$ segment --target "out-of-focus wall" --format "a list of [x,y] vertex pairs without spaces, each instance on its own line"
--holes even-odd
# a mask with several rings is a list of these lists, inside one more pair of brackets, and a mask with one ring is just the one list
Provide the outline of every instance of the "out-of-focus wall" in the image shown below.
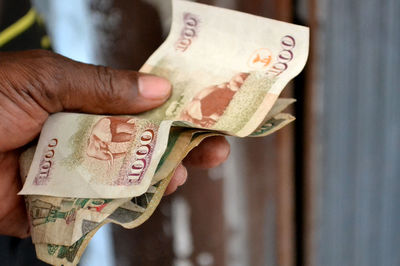
[[311,0],[301,2],[300,8],[309,5],[307,10],[314,13],[301,11],[303,21],[313,25],[314,44],[313,48],[312,73],[308,80],[307,96],[304,100],[312,116],[303,119],[310,119],[305,130],[314,130],[308,136],[306,149],[311,150],[311,156],[306,157],[305,182],[306,221],[304,231],[306,253],[304,265],[383,266],[400,265],[400,232],[398,228],[400,221],[400,62],[400,54],[398,50],[400,46],[400,2],[396,0],[364,0]]

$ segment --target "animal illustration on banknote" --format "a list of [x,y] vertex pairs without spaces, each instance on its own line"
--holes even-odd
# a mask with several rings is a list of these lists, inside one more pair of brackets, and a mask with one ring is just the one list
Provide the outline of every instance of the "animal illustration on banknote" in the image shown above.
[[88,156],[100,160],[107,161],[111,167],[114,163],[114,159],[123,157],[127,152],[135,135],[135,126],[134,119],[117,117],[106,117],[99,120],[92,128],[89,138],[86,152]]
[[249,74],[241,72],[233,76],[231,81],[209,87],[200,91],[187,105],[181,114],[180,119],[193,123],[202,127],[211,128],[223,114],[237,92],[239,91]]

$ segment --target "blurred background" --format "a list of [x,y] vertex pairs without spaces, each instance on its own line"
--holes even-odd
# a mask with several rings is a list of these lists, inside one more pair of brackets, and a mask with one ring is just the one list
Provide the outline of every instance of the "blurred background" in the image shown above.
[[[165,197],[153,216],[139,228],[128,230],[115,226],[104,227],[90,244],[80,265],[175,265],[180,266],[193,265],[206,266],[210,265],[327,266],[395,266],[400,264],[400,51],[400,0],[204,0],[199,2],[232,9],[311,27],[311,49],[306,69],[286,88],[284,95],[298,100],[292,111],[298,119],[291,125],[271,136],[261,139],[229,139],[232,146],[231,156],[225,164],[209,171],[190,169],[188,182],[171,196]],[[44,15],[53,50],[79,61],[137,70],[161,43],[169,31],[171,7],[169,0],[36,0],[33,4]],[[34,260],[34,250],[29,240],[20,241],[6,237],[0,237],[0,265],[45,265]],[[19,1],[11,1],[16,11],[20,8]]]

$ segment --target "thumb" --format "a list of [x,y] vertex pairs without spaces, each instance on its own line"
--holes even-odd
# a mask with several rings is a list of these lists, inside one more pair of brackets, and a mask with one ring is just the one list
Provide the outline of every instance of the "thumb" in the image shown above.
[[109,67],[90,65],[74,61],[60,55],[46,51],[37,50],[37,51],[18,52],[18,56],[24,63],[23,73],[27,74],[33,85],[29,93],[47,112],[52,113],[64,110],[94,113],[125,114],[132,114],[148,110],[157,107],[167,100],[171,92],[171,85],[166,79],[150,75],[127,70],[117,70]]

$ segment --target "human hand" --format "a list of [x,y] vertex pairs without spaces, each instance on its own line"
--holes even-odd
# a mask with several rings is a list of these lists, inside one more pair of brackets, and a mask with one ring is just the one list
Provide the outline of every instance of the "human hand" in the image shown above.
[[[16,195],[21,188],[21,182],[19,174],[18,158],[22,147],[36,138],[48,116],[52,113],[63,111],[70,111],[101,114],[132,114],[142,112],[157,107],[167,100],[171,92],[171,87],[168,81],[161,78],[126,70],[117,70],[105,67],[84,64],[76,62],[59,55],[46,51],[32,51],[0,53],[0,170],[0,234],[21,237],[27,237],[29,233],[29,227],[23,197]],[[215,137],[207,140],[190,153],[185,163],[205,168],[211,168],[223,162],[229,154],[229,145],[223,137]],[[184,165],[179,165],[167,189],[166,194],[172,193],[177,187],[185,182],[187,175]]]

